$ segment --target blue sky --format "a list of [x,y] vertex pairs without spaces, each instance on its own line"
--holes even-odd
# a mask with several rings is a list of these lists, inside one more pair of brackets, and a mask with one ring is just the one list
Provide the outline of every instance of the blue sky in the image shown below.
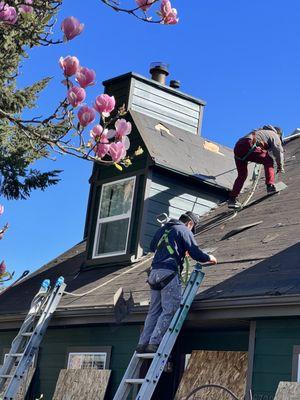
[[[60,83],[62,77],[58,62],[59,56],[77,55],[82,65],[95,69],[97,76],[97,85],[89,90],[88,102],[103,91],[101,81],[129,71],[134,71],[147,76],[150,62],[163,61],[170,64],[170,78],[181,80],[181,90],[207,101],[204,117],[202,135],[232,147],[237,138],[251,129],[266,123],[282,126],[287,135],[299,126],[300,56],[299,26],[300,0],[284,2],[277,0],[253,0],[249,2],[238,0],[227,2],[223,0],[187,1],[173,0],[173,5],[179,9],[180,23],[176,26],[165,26],[143,23],[127,15],[117,13],[101,4],[100,0],[89,0],[84,7],[81,1],[65,0],[58,18],[56,34],[60,36],[59,25],[62,19],[72,14],[86,24],[83,34],[67,44],[45,48],[38,47],[30,51],[30,58],[24,62],[19,81],[20,85],[27,85],[45,76],[53,77],[52,81],[41,97],[35,115],[47,115],[64,95],[64,88]],[[91,163],[67,157],[58,158],[56,162],[46,160],[37,164],[42,170],[62,169],[61,181],[58,185],[43,192],[34,192],[30,199],[25,201],[2,201],[6,209],[1,222],[10,222],[10,228],[1,243],[1,258],[5,260],[10,270],[15,270],[17,275],[26,269],[35,270],[82,239],[89,185],[88,181],[92,167]],[[132,0],[123,0],[123,4],[133,4]]]

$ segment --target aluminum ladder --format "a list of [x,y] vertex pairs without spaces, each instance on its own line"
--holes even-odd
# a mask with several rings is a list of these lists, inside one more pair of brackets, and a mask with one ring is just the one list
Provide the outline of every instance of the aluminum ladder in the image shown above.
[[[56,309],[64,292],[66,285],[63,277],[59,277],[55,285],[51,291],[49,279],[44,280],[38,292],[33,299],[31,303],[30,309],[18,333],[11,345],[11,349],[5,360],[0,372],[0,393],[4,392],[1,399],[6,400],[13,400],[17,397],[18,392],[26,373],[30,367],[34,357],[37,353],[41,342],[51,319],[52,315]],[[15,363],[18,361],[17,367],[15,369]]]
[[[141,386],[137,391],[136,400],[150,400],[156,387],[176,341],[198,289],[203,279],[204,275],[201,264],[197,263],[187,283],[183,293],[181,303],[171,322],[169,327],[162,340],[156,353],[148,353],[138,354],[136,351],[133,355],[113,400],[126,400],[132,389]],[[145,378],[141,379],[139,377],[140,368],[145,359],[152,359],[152,361]]]

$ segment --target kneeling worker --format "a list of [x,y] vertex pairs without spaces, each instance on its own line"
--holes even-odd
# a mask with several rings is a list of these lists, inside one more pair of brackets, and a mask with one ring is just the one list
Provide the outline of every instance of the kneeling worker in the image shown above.
[[269,152],[272,152],[277,164],[277,173],[283,172],[284,158],[282,143],[282,132],[281,128],[270,125],[264,125],[263,127],[253,131],[237,141],[234,150],[235,161],[238,173],[238,176],[235,181],[231,192],[229,195],[228,207],[231,208],[238,209],[242,207],[241,203],[237,199],[247,177],[248,172],[247,167],[249,161],[259,164],[263,164],[265,171],[265,180],[268,194],[276,193],[275,181],[274,162]]
[[191,212],[186,212],[177,220],[171,220],[157,231],[150,245],[150,250],[155,253],[151,267],[151,271],[148,280],[151,290],[151,300],[149,309],[145,324],[136,349],[137,353],[147,352],[152,353],[156,352],[161,341],[170,324],[173,317],[180,305],[181,297],[181,287],[180,274],[183,268],[183,263],[186,252],[195,260],[204,263],[209,262],[213,264],[217,263],[216,258],[201,251],[198,247],[193,235],[195,227],[198,221],[198,216]]

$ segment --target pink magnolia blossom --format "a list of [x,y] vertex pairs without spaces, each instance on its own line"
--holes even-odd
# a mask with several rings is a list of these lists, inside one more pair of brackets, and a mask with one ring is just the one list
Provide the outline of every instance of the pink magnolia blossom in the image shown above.
[[111,157],[114,162],[118,162],[126,156],[126,150],[125,146],[123,142],[119,141],[120,142],[114,142],[110,144],[109,153]]
[[96,124],[90,132],[90,136],[97,142],[105,143],[109,143],[109,141],[107,135],[108,130],[103,128],[99,123],[97,126]]
[[162,16],[163,21],[161,21],[165,24],[177,24],[179,20],[179,19],[177,16],[177,10],[174,8],[172,8],[170,0],[162,0],[161,5],[160,11]]
[[68,56],[64,58],[62,57],[60,57],[59,62],[60,67],[63,69],[64,73],[65,76],[69,77],[75,74],[79,68],[79,61],[77,57],[73,56]]
[[95,109],[105,117],[109,117],[111,112],[112,112],[115,107],[115,103],[116,104],[114,96],[110,96],[106,94],[102,94],[99,96],[97,96],[94,106]]
[[64,19],[61,25],[61,29],[63,32],[66,40],[70,40],[79,35],[82,31],[84,27],[84,24],[80,23],[80,21],[76,18],[72,16],[71,16]]
[[74,107],[76,107],[84,101],[86,96],[86,93],[84,89],[78,86],[73,86],[68,90],[67,97],[70,104]]
[[77,71],[76,75],[76,79],[79,84],[82,88],[84,88],[88,86],[93,85],[95,80],[96,75],[94,70],[84,67],[80,67]]
[[3,275],[6,271],[6,265],[3,259],[2,262],[0,264],[0,276]]
[[136,0],[137,5],[144,11],[146,12],[152,5],[155,1],[156,0]]
[[96,114],[95,110],[93,108],[86,106],[82,106],[79,110],[77,115],[81,126],[84,127],[91,123],[95,120]]
[[0,217],[4,212],[4,206],[2,205],[0,205]]
[[98,142],[95,148],[95,151],[96,155],[100,158],[102,158],[109,153],[111,144],[103,143],[100,142],[99,144]]
[[32,13],[34,9],[33,8],[33,7],[29,5],[33,3],[33,0],[24,0],[24,4],[21,4],[18,8],[19,12],[22,13]]
[[132,126],[130,122],[128,122],[124,119],[118,119],[115,124],[116,132],[115,140],[118,141],[122,140],[124,136],[129,135],[132,129]]
[[17,12],[15,8],[6,4],[2,1],[0,3],[0,21],[2,21],[8,24],[13,25],[15,24],[18,18]]

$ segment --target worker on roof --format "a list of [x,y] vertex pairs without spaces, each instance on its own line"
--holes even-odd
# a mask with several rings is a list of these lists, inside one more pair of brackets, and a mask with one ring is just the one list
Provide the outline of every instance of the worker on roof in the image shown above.
[[151,290],[151,300],[149,309],[145,324],[136,349],[137,353],[147,352],[152,353],[156,352],[161,341],[165,333],[171,322],[173,316],[179,307],[181,299],[181,281],[180,277],[186,252],[195,260],[204,263],[209,262],[213,264],[217,263],[216,258],[201,251],[196,242],[193,234],[198,221],[198,215],[188,211],[179,218],[179,220],[172,219],[157,231],[150,245],[150,250],[155,253],[151,267],[151,271],[148,280]]
[[283,172],[284,162],[284,156],[282,144],[282,129],[271,125],[264,125],[263,127],[253,131],[238,140],[234,148],[235,161],[238,173],[238,175],[234,183],[233,188],[229,195],[228,206],[229,208],[238,209],[242,207],[241,203],[237,199],[247,177],[248,172],[247,168],[248,162],[254,162],[258,164],[263,164],[265,171],[265,180],[268,194],[272,194],[276,192],[275,181],[274,161],[269,152],[272,152],[273,155],[277,164],[277,173]]

